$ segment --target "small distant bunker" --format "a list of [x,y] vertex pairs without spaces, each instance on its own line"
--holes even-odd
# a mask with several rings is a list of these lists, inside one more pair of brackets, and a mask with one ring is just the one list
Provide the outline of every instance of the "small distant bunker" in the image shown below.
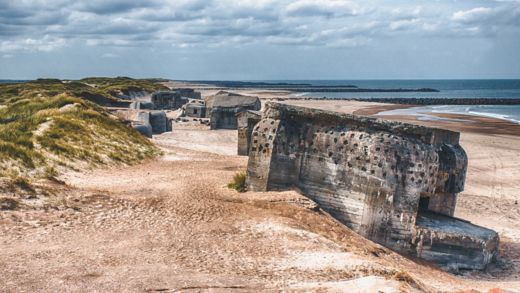
[[493,260],[497,253],[499,240],[496,232],[453,217],[458,192],[463,191],[467,166],[467,157],[459,142],[459,133],[414,125],[275,103],[269,103],[261,120],[253,129],[247,173],[247,183],[250,190],[259,191],[288,189],[295,186],[333,216],[361,235],[397,251],[429,260],[449,269],[482,269]]
[[203,100],[190,100],[185,106],[185,111],[184,109],[185,116],[189,117],[200,118],[205,118],[206,116],[206,106]]
[[172,91],[174,91],[178,93],[181,97],[185,97],[191,99],[201,99],[201,93],[193,89],[187,88],[179,88],[175,89],[172,89]]
[[210,121],[211,129],[237,129],[238,125],[236,114],[248,110],[255,110],[257,111],[261,109],[261,103],[259,97],[248,96],[222,91],[205,99],[207,118],[209,115]]
[[151,102],[153,103],[155,109],[159,110],[162,109],[174,110],[180,108],[188,102],[188,98],[181,96],[180,92],[174,91],[161,91],[153,94],[151,98]]
[[251,138],[254,126],[261,120],[261,112],[251,110],[247,110],[237,114],[238,132],[238,145],[237,154],[243,156],[248,156],[251,142]]
[[167,117],[166,113],[163,111],[154,111],[132,110],[127,110],[116,113],[119,117],[126,121],[136,130],[142,134],[146,136],[151,138],[153,134],[159,134],[170,131],[172,130],[171,123],[171,119]]

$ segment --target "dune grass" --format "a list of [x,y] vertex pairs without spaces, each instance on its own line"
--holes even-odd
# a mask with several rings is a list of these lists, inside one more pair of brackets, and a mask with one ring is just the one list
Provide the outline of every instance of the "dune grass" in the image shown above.
[[[79,82],[64,83],[58,80],[39,80],[25,84],[0,85],[0,177],[24,175],[29,176],[54,177],[64,168],[74,169],[78,166],[96,166],[115,163],[130,164],[158,155],[159,151],[150,141],[120,121],[116,120],[102,107],[73,94],[86,90],[90,92],[99,91],[105,97],[113,97],[106,93],[105,89],[97,89]],[[117,88],[123,86],[119,80],[113,87]],[[127,85],[132,86],[140,82],[129,81]],[[108,83],[103,86],[108,87]]]
[[118,95],[122,93],[126,95],[131,91],[145,91],[151,93],[158,90],[164,90],[168,88],[152,80],[140,79],[134,79],[126,77],[117,77],[115,78],[87,78],[76,81],[63,81],[56,79],[39,79],[31,82],[11,84],[4,84],[0,85],[0,104],[8,104],[22,99],[42,97],[50,97],[65,93],[69,96],[91,100],[95,99],[105,101],[105,104],[115,103],[119,101]]

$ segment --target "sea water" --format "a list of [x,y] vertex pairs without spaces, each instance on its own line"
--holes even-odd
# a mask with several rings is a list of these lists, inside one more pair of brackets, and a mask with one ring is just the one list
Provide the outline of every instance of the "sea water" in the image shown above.
[[415,116],[420,120],[439,120],[440,118],[429,114],[436,113],[444,113],[459,114],[479,116],[501,119],[520,124],[520,105],[442,105],[436,105],[432,106],[422,106],[403,109],[399,109],[381,112],[377,115],[402,115]]
[[[309,80],[287,81],[278,81],[276,82],[299,83],[307,83],[316,86],[340,86],[353,85],[360,88],[381,89],[409,89],[430,88],[438,90],[440,92],[395,92],[373,93],[358,93],[354,92],[338,93],[322,92],[302,93],[301,95],[305,96],[335,98],[441,98],[498,98],[502,99],[515,98],[520,98],[520,79],[506,79],[500,80],[496,80]],[[442,105],[440,106],[428,106],[399,110],[394,111],[403,111],[411,115],[417,115],[420,113],[452,113],[483,116],[508,120],[516,123],[520,123],[520,105],[474,105],[470,106],[464,105]],[[396,112],[392,112],[388,114],[396,114]]]

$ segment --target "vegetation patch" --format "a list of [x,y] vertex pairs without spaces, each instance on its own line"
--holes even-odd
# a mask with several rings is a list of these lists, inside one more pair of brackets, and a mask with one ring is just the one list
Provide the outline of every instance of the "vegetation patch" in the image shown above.
[[229,189],[234,189],[239,192],[245,192],[247,191],[246,180],[246,172],[239,172],[234,175],[232,181],[227,185]]
[[43,97],[50,97],[62,94],[94,102],[104,106],[119,105],[123,102],[120,98],[121,94],[128,95],[131,91],[147,92],[151,93],[155,91],[168,89],[163,85],[154,80],[138,79],[134,79],[126,77],[118,77],[116,78],[87,78],[76,81],[63,81],[56,79],[39,79],[31,82],[0,85],[0,105],[5,104],[9,104],[20,100]]
[[59,175],[59,171],[65,168],[75,169],[112,164],[132,164],[144,159],[154,157],[161,152],[146,138],[108,113],[104,108],[83,97],[84,93],[103,97],[105,101],[119,101],[111,91],[121,91],[130,90],[151,91],[162,89],[164,86],[145,80],[135,80],[127,78],[118,78],[112,79],[104,78],[67,82],[51,79],[39,80],[26,83],[0,85],[0,177],[15,178],[17,187],[22,188],[25,183],[20,178],[40,177],[50,179]]
[[28,192],[32,192],[31,193],[35,191],[34,189],[27,178],[20,176],[19,176],[12,179],[11,180],[9,184],[11,187],[11,189],[15,189],[13,190],[20,189]]

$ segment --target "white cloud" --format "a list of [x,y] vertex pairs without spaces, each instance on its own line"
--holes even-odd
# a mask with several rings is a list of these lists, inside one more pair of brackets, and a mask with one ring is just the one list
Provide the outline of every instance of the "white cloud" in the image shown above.
[[0,52],[30,51],[49,52],[62,47],[66,46],[66,40],[62,38],[58,38],[47,35],[39,39],[35,38],[30,38],[0,41]]
[[488,16],[493,13],[493,9],[486,7],[478,7],[468,10],[462,11],[458,11],[453,14],[453,20],[463,22],[469,22],[478,21],[478,20]]
[[393,21],[389,24],[389,28],[392,30],[402,30],[416,27],[418,23],[419,25],[420,20],[417,18],[413,18],[415,19],[408,19]]

